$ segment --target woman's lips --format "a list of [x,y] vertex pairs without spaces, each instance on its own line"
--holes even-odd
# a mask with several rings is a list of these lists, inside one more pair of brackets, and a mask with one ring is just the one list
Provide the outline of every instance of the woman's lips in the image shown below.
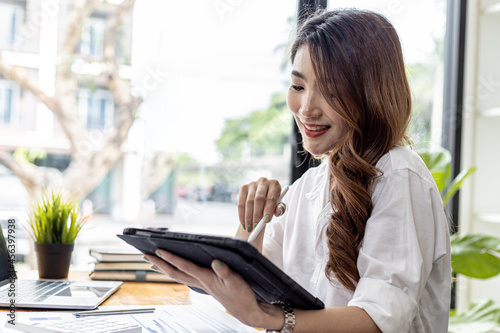
[[302,124],[304,125],[304,132],[306,136],[313,138],[318,137],[326,133],[330,128],[330,126],[324,125]]

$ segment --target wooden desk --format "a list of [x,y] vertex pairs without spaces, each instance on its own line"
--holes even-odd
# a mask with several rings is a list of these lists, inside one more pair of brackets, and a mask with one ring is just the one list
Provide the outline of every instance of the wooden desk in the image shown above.
[[188,297],[189,288],[186,286],[181,284],[166,282],[124,282],[120,288],[109,298],[103,303],[101,305],[106,306],[110,305],[114,306],[131,305],[165,305],[169,304],[180,305],[185,305],[190,304]]
[[[186,286],[178,283],[160,282],[131,282],[125,281],[113,295],[100,305],[103,306],[115,306],[138,305],[200,305],[212,307],[218,302],[210,296],[199,295],[204,299],[198,298],[197,293],[189,292],[191,290]],[[67,280],[90,280],[89,276],[89,272],[77,271],[71,271]],[[22,279],[27,279],[34,280],[38,279],[38,271],[18,271],[18,277]],[[17,308],[16,311],[23,312],[31,312],[50,311],[50,309],[37,309]],[[0,309],[0,313],[9,311],[8,308]],[[265,330],[257,328],[260,332]],[[3,331],[0,326],[0,333]],[[54,309],[56,312],[61,310]]]
[[[107,299],[101,306],[145,305],[187,305],[191,303],[188,298],[189,288],[182,284],[166,282],[133,282],[125,281],[116,292]],[[75,271],[71,271],[67,280],[89,280],[89,272]],[[38,279],[38,271],[27,271],[18,273],[19,278],[24,279]],[[8,309],[2,309],[1,312]]]

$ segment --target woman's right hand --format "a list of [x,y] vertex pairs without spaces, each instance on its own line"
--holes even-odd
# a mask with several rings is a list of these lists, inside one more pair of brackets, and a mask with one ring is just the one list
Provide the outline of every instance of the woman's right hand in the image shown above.
[[[266,223],[271,222],[273,215],[280,216],[284,211],[284,207],[279,207],[277,199],[279,198],[281,191],[281,187],[278,181],[274,179],[268,179],[263,177],[258,180],[242,186],[239,193],[238,204],[238,213],[241,226],[236,236],[242,236],[247,239],[252,230],[256,227],[257,223],[263,218]],[[240,232],[242,228],[245,232],[244,233]]]

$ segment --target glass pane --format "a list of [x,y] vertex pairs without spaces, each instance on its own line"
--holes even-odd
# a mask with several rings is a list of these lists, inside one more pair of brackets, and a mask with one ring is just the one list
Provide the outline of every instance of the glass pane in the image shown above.
[[5,108],[3,114],[3,122],[5,123],[9,123],[11,118],[12,106],[12,89],[8,88],[5,91]]
[[24,11],[24,7],[22,5],[7,3],[0,3],[0,48],[9,48],[13,46],[16,41],[16,38],[19,38],[22,26],[23,26]]
[[[355,3],[356,8],[372,10],[383,14],[393,23],[400,37],[409,80],[414,98],[414,112],[410,128],[412,140],[420,148],[435,147],[440,146],[443,90],[443,51],[446,23],[446,0],[426,0],[422,1],[404,0],[393,1],[383,0],[360,0]],[[330,0],[328,8],[337,8],[352,7],[354,2],[347,0]]]
[[14,121],[15,122],[19,112],[18,108],[20,89],[18,85],[12,81],[0,80],[0,124],[4,124],[7,126],[15,126]]
[[146,225],[167,226],[175,229],[208,233],[234,234],[238,221],[236,204],[239,186],[263,176],[277,178],[285,185],[289,180],[289,135],[291,131],[292,119],[285,102],[289,74],[281,69],[286,56],[286,46],[292,26],[290,22],[295,15],[296,3],[283,1],[274,2],[256,1],[249,2],[201,1],[192,2],[198,10],[190,12],[188,19],[177,14],[185,9],[181,3],[165,2],[161,7],[138,3],[137,14],[147,13],[148,23],[136,24],[135,34],[143,36],[152,34],[150,27],[157,20],[162,22],[160,29],[147,39],[135,39],[139,50],[134,61],[144,61],[139,78],[139,91],[146,97],[141,109],[146,143],[145,155],[165,151],[173,160],[172,171],[157,188],[151,187],[147,193],[148,200],[142,205],[151,215],[145,217]]
[[[27,91],[16,90],[12,97],[21,110],[12,110],[11,117],[24,123],[16,128],[7,123],[8,131],[0,133],[0,143],[19,160],[39,166],[47,186],[60,185],[71,192],[79,192],[81,212],[93,215],[77,239],[72,265],[84,268],[89,262],[89,247],[107,245],[125,245],[115,236],[126,227],[167,227],[177,230],[216,234],[233,235],[239,225],[236,202],[240,186],[261,177],[276,178],[284,185],[289,183],[290,159],[289,137],[293,121],[285,103],[290,71],[285,69],[287,44],[293,31],[297,5],[295,1],[255,1],[193,0],[188,3],[181,1],[136,1],[132,11],[126,15],[116,31],[118,70],[111,74],[105,71],[115,65],[102,59],[106,22],[122,1],[97,2],[80,28],[82,33],[74,54],[66,55],[58,54],[66,40],[67,21],[75,5],[72,1],[58,3],[59,15],[50,15],[43,37],[43,45],[36,57],[41,63],[30,64],[26,71],[47,95],[48,105]],[[8,167],[0,165],[0,187],[11,189],[0,196],[0,221],[14,214],[25,220],[31,192]],[[23,234],[23,254],[34,260],[31,240]],[[66,117],[57,117],[48,109],[55,106],[75,113]],[[15,49],[9,65],[23,67],[25,63],[16,61],[25,55]],[[129,96],[143,97],[138,109],[128,103]],[[123,99],[113,98],[116,91],[125,91]],[[106,145],[115,145],[119,148],[106,154]],[[71,127],[58,123],[59,119],[69,119]],[[76,143],[66,137],[77,130]],[[34,8],[30,16],[43,14],[41,9]],[[82,129],[73,121],[78,115]],[[0,30],[5,26],[0,19]]]
[[82,54],[94,57],[99,57],[103,55],[103,42],[105,31],[106,19],[99,17],[90,17],[85,21],[84,26],[82,33],[82,39],[79,46],[80,50]]

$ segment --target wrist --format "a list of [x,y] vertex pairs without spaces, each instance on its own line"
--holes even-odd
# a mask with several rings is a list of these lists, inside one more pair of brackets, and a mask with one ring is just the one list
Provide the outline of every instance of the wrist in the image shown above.
[[268,330],[273,330],[280,331],[283,327],[285,320],[284,313],[281,305],[277,304],[272,304],[260,303],[262,309],[265,314],[264,320],[262,326]]
[[269,305],[273,307],[269,309],[270,318],[269,325],[264,326],[266,327],[266,332],[270,332],[274,333],[276,332],[287,333],[291,333],[295,327],[295,315],[293,309],[287,304],[282,303],[278,305]]

